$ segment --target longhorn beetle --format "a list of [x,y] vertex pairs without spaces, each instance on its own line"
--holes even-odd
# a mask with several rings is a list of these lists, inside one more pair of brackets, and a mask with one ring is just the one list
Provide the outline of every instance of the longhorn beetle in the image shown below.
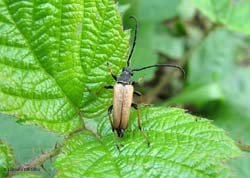
[[[146,141],[147,141],[148,146],[150,146],[150,142],[148,138],[144,132],[143,131],[141,125],[140,117],[140,113],[138,105],[132,101],[133,99],[133,94],[134,94],[140,97],[142,96],[140,92],[134,90],[134,85],[138,84],[138,82],[132,81],[131,76],[133,76],[133,72],[138,71],[144,70],[153,67],[173,67],[179,69],[185,76],[185,72],[184,70],[181,66],[170,64],[157,64],[144,67],[136,69],[131,69],[130,67],[131,57],[133,53],[136,42],[138,27],[138,21],[134,16],[130,16],[130,18],[134,19],[136,27],[133,41],[133,45],[129,56],[127,62],[127,67],[122,68],[122,72],[118,77],[113,73],[111,67],[110,69],[109,63],[107,63],[108,67],[113,78],[117,83],[114,86],[110,85],[105,85],[104,88],[109,89],[113,89],[113,105],[111,105],[108,109],[108,114],[113,133],[116,131],[118,135],[118,137],[123,137],[123,136],[128,124],[130,113],[130,108],[132,107],[137,110],[138,120],[138,127]],[[111,117],[112,111],[113,109],[113,122],[111,118]],[[116,145],[119,150],[119,146],[117,143]]]

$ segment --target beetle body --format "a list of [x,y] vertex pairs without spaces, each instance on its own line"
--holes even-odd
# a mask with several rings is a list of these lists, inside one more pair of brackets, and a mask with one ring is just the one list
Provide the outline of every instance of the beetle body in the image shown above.
[[118,83],[116,84],[115,84],[113,92],[113,125],[115,130],[116,130],[119,137],[123,137],[123,134],[127,127],[129,119],[130,113],[130,109],[132,104],[134,88],[132,85],[129,85]]
[[[133,94],[138,95],[136,96],[141,96],[140,92],[134,90],[134,85],[135,85],[139,82],[135,82],[131,80],[134,71],[139,71],[147,69],[153,67],[172,67],[177,68],[182,71],[185,76],[185,73],[181,66],[170,64],[157,64],[140,68],[138,69],[131,69],[130,66],[130,62],[131,58],[136,42],[136,40],[138,25],[137,19],[135,17],[131,16],[136,22],[136,26],[134,39],[133,46],[130,53],[129,58],[128,56],[127,67],[122,68],[122,73],[121,73],[118,78],[112,71],[108,62],[108,67],[110,71],[111,75],[117,83],[113,86],[112,85],[108,85],[104,86],[104,88],[109,89],[113,89],[113,105],[110,106],[108,110],[108,114],[111,126],[112,126],[112,132],[116,131],[118,135],[118,137],[123,137],[125,131],[128,125],[129,118],[130,114],[130,108],[132,107],[137,110],[138,118],[138,127],[148,144],[149,147],[150,143],[147,137],[143,131],[141,127],[140,114],[138,105],[135,103],[133,103]],[[113,118],[112,120],[111,116],[113,110]],[[118,143],[117,145],[118,149],[119,149]]]

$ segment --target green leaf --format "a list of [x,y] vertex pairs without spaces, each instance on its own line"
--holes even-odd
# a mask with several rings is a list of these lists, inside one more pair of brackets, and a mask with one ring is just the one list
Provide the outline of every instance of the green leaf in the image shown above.
[[[5,139],[3,140],[8,140],[8,143],[12,145],[12,146],[15,151],[14,153],[15,159],[17,163],[16,168],[21,164],[22,165],[23,165],[29,162],[36,157],[41,154],[41,149],[44,153],[51,149],[57,144],[55,143],[59,143],[62,141],[62,137],[59,137],[57,134],[49,132],[37,126],[31,126],[16,124],[14,118],[10,117],[0,114],[0,138]],[[54,168],[52,167],[51,162],[47,161],[44,165],[46,170],[52,174],[55,172]],[[44,169],[41,169],[35,173],[42,173],[46,175],[49,174],[46,172],[42,170]],[[32,132],[32,137],[31,135]]]
[[43,178],[41,176],[28,172],[20,172],[18,173],[11,178]]
[[0,177],[4,177],[8,175],[8,171],[11,169],[13,169],[15,163],[14,159],[13,152],[12,148],[7,144],[1,140],[0,141]]
[[99,117],[106,108],[111,99],[111,93],[107,92],[103,92],[98,96],[91,96],[91,92],[96,90],[105,84],[113,81],[109,73],[106,64],[108,60],[110,62],[114,72],[117,73],[125,64],[128,47],[129,31],[123,32],[120,17],[116,6],[114,2],[109,0],[85,1],[79,0],[75,1],[71,0],[63,1],[24,1],[0,0],[0,98],[1,102],[0,107],[0,112],[15,116],[25,123],[36,124],[53,131],[64,133],[72,131],[82,126],[82,120],[81,116],[90,118]]
[[[214,101],[219,101],[224,99],[224,96],[222,91],[218,83],[214,82],[215,83],[207,84],[196,84],[188,86],[182,93],[174,97],[168,101],[166,103],[169,105],[177,103],[189,104],[193,104],[197,106],[204,106],[207,102]],[[206,93],[205,95],[203,94]]]
[[185,46],[185,42],[184,38],[180,37],[176,37],[171,34],[170,33],[167,29],[166,26],[160,25],[158,25],[156,30],[155,30],[153,38],[154,38],[153,44],[153,48],[155,51],[156,52],[163,54],[171,58],[172,59],[179,60],[183,58]]
[[232,140],[220,129],[210,124],[209,120],[192,116],[188,114],[183,110],[175,108],[152,108],[146,107],[141,109],[141,115],[143,128],[151,143],[151,147],[148,147],[137,126],[137,113],[133,112],[129,123],[129,127],[126,131],[124,137],[118,140],[119,143],[124,145],[119,152],[114,144],[111,127],[107,118],[101,123],[99,128],[102,138],[100,141],[93,135],[87,132],[83,132],[75,135],[70,138],[65,142],[61,153],[56,160],[55,164],[58,169],[57,177],[151,177],[226,177],[230,174],[224,161],[234,157],[239,156],[240,152]]
[[[224,29],[219,29],[214,31],[210,34],[193,54],[189,62],[188,85],[182,94],[173,98],[170,102],[173,103],[182,103],[200,105],[210,101],[219,100],[223,101],[219,107],[212,109],[210,116],[214,115],[210,118],[224,118],[224,114],[226,119],[231,114],[235,119],[240,118],[248,121],[250,120],[249,113],[250,108],[248,102],[249,102],[250,78],[249,80],[250,71],[250,67],[243,67],[238,64],[238,60],[242,55],[248,45],[242,38]],[[238,99],[234,99],[236,95]]]
[[[206,114],[210,118],[215,120],[215,124],[227,130],[236,141],[240,135],[243,141],[248,143],[249,137],[248,133],[250,128],[250,117],[249,113],[250,107],[249,103],[250,93],[249,94],[250,86],[250,70],[249,66],[242,67],[244,66],[239,65],[240,59],[248,48],[249,44],[240,37],[224,29],[217,29],[210,34],[193,54],[189,61],[188,78],[188,82],[187,86],[181,94],[171,99],[168,103],[178,103],[193,104],[197,107],[206,111],[203,115]],[[234,162],[234,169],[240,177],[249,177],[249,154],[248,156]],[[207,104],[212,101],[222,101],[215,104]]]
[[170,19],[176,16],[177,16],[178,12],[177,10],[180,3],[180,0],[163,0],[151,1],[145,0],[143,1],[139,1],[138,8],[138,14],[140,18],[142,21],[161,22],[161,21]]
[[220,0],[219,2],[214,0],[204,0],[206,1],[193,0],[193,4],[206,16],[211,20],[214,22],[220,21],[220,18],[223,17],[223,14],[226,10],[228,6],[229,1],[227,0]]
[[196,11],[195,7],[192,2],[192,0],[181,0],[180,4],[179,5],[177,11],[178,9],[178,13],[180,17],[180,18],[186,21],[191,20],[195,15]]
[[221,23],[231,30],[244,33],[246,34],[250,34],[250,23],[248,19],[250,15],[250,2],[246,0],[237,1],[223,0],[218,1],[214,0],[202,0],[204,1],[197,0],[193,0],[195,6],[206,16],[212,21],[217,23]]
[[217,81],[221,81],[225,75],[232,74],[235,72],[235,60],[237,56],[237,53],[241,47],[243,47],[244,43],[242,39],[238,36],[224,29],[217,29],[209,34],[208,36],[196,50],[191,57],[189,65],[188,82],[189,84],[193,82],[202,82]]
[[[237,60],[242,54],[248,44],[238,36],[233,33],[227,31],[223,29],[218,29],[209,35],[207,38],[193,55],[191,59],[189,64],[188,83],[190,85],[194,85],[203,83],[204,85],[208,85],[208,83],[216,81],[218,85],[219,90],[223,93],[224,103],[222,103],[221,107],[225,112],[230,112],[230,111],[238,113],[234,116],[242,116],[248,120],[250,120],[249,113],[250,108],[248,103],[250,95],[249,96],[250,82],[249,76],[250,74],[250,67],[243,67],[237,64]],[[216,113],[220,108],[217,108],[217,110],[213,110],[213,114],[216,115]],[[194,91],[192,92],[200,90],[197,88],[192,90]],[[222,117],[222,113],[218,118]],[[223,46],[221,43],[223,40]],[[234,97],[237,96],[237,99]]]
[[119,12],[122,16],[130,7],[130,4],[123,4],[118,6]]
[[[181,95],[175,97],[169,102],[174,103],[204,104],[209,101],[216,100],[222,100],[225,102],[231,103],[232,106],[238,105],[242,106],[242,101],[246,104],[247,99],[244,97],[250,94],[247,93],[247,88],[249,87],[249,83],[247,78],[249,69],[247,68],[245,69],[235,64],[237,57],[241,52],[245,45],[244,41],[238,36],[233,33],[226,31],[228,30],[220,29],[214,31],[207,37],[193,54],[191,57],[189,64],[189,70],[187,82],[188,86]],[[240,93],[240,100],[235,100],[234,96],[238,95]],[[221,43],[223,40],[223,44]]]
[[[215,111],[211,117],[215,118],[215,124],[220,127],[223,128],[228,131],[235,141],[236,140],[240,140],[245,144],[250,144],[249,136],[250,122],[249,113],[249,109],[242,108],[242,106],[238,107],[237,106],[233,107],[229,105],[229,107],[225,104],[216,109]],[[230,165],[230,166],[236,176],[234,177],[242,178],[249,177],[250,175],[250,169],[249,171],[250,163],[250,153],[245,152],[241,158],[229,161]],[[236,96],[240,96],[239,92]],[[236,110],[236,107],[238,111],[234,111]]]

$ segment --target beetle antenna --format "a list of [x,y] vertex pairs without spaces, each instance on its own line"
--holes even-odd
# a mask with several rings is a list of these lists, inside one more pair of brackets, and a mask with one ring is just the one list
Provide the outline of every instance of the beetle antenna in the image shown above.
[[138,21],[136,17],[132,16],[128,17],[131,18],[135,20],[136,24],[135,28],[135,32],[134,36],[132,50],[131,48],[130,54],[128,58],[127,65],[129,68],[131,60],[131,59],[134,49],[134,48],[136,44],[137,35],[138,27]]
[[181,66],[172,64],[157,64],[155,65],[147,66],[142,68],[136,69],[132,69],[133,73],[135,71],[139,71],[154,67],[171,67],[179,69],[182,73],[185,78],[185,72],[183,68]]

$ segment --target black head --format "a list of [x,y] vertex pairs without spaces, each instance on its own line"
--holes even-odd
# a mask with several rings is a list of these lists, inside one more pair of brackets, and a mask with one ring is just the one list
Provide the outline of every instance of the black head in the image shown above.
[[128,67],[124,67],[120,76],[118,77],[117,82],[123,84],[128,85],[132,83],[131,76],[133,76],[133,73],[132,69],[131,69]]

